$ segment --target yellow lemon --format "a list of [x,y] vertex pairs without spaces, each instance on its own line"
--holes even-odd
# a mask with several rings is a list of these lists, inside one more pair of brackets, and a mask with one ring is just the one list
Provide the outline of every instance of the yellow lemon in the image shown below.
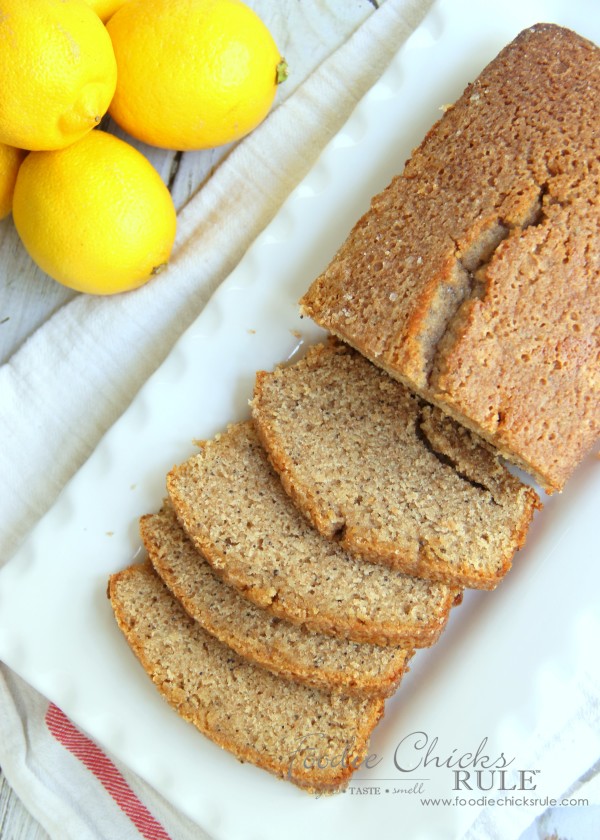
[[238,0],[136,0],[130,0],[108,21],[107,28],[113,42],[118,68],[117,88],[109,111],[114,120],[133,137],[155,146],[179,150],[210,148],[241,138],[262,121],[270,110],[278,84],[287,74],[286,66],[269,31],[255,12]]
[[0,0],[0,142],[20,148],[37,150],[62,148],[75,141],[98,124],[108,107],[116,86],[116,64],[110,38],[97,14],[81,0]]
[[11,212],[14,188],[19,168],[27,152],[0,143],[0,219],[4,218]]
[[98,15],[103,22],[105,22],[128,0],[84,0]]
[[143,284],[165,266],[172,250],[176,227],[176,214],[170,194],[156,171],[143,155],[127,143],[97,129],[63,150],[31,152],[21,164],[13,196],[13,219],[24,246],[40,268],[60,283],[79,291],[97,294],[111,294],[133,289]]

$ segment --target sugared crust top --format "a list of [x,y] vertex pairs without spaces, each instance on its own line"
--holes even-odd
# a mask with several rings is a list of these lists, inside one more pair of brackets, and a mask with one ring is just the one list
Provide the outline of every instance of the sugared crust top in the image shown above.
[[379,194],[324,273],[313,284],[302,302],[305,312],[401,380],[494,443],[506,455],[533,473],[548,490],[559,489],[600,431],[600,285],[599,190],[600,162],[600,50],[568,29],[542,23],[524,31],[500,53],[431,130],[406,165],[404,172]]

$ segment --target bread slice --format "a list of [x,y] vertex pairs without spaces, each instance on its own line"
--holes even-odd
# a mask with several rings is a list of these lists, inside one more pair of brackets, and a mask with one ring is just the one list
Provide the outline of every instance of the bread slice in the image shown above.
[[522,545],[535,507],[540,503],[536,494],[502,466],[488,445],[423,401],[347,345],[333,342],[313,347],[300,362],[257,375],[252,411],[258,433],[287,492],[323,535],[369,561],[385,564],[406,573],[465,587],[493,589],[509,569],[514,552]]
[[141,518],[140,529],[143,542],[155,571],[186,610],[203,628],[241,655],[281,676],[327,691],[337,690],[359,696],[390,696],[396,689],[403,675],[413,651],[402,648],[358,643],[312,632],[278,618],[246,600],[238,591],[221,580],[187,537],[177,520],[171,505],[167,501],[159,512]]
[[300,303],[305,313],[431,402],[490,441],[503,455],[531,473],[548,492],[559,490],[600,433],[600,285],[598,278],[600,267],[600,49],[573,32],[549,23],[526,29],[493,60],[429,132],[400,175],[373,201],[321,276],[316,279]]
[[204,630],[188,615],[148,564],[138,564],[110,577],[108,593],[118,624],[131,648],[161,693],[180,715],[216,743],[241,760],[255,764],[310,791],[333,791],[343,786],[366,755],[368,738],[384,711],[384,700],[350,697],[340,693],[330,694],[280,678],[245,660]]
[[167,477],[168,493],[179,520],[196,547],[225,581],[239,589],[246,598],[276,616],[315,631],[360,642],[409,647],[426,647],[436,640],[446,623],[450,609],[461,591],[443,584],[419,580],[351,556],[338,545],[323,538],[312,527],[286,494],[277,475],[271,468],[251,421],[230,426],[226,432],[202,444],[199,454],[172,470]]

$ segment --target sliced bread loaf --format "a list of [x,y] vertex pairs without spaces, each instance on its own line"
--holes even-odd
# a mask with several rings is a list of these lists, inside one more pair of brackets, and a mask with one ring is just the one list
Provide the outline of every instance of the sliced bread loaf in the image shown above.
[[600,130],[600,49],[566,28],[541,23],[524,31],[495,58],[429,132],[400,175],[376,197],[322,275],[316,279],[302,301],[304,312],[416,391],[493,443],[505,456],[532,473],[548,491],[559,489],[600,433],[600,282]]
[[389,696],[396,690],[413,652],[402,648],[358,643],[312,632],[278,618],[247,600],[235,589],[222,581],[188,538],[179,524],[171,505],[167,501],[160,512],[142,517],[140,527],[143,542],[155,571],[186,610],[203,628],[242,656],[280,675],[327,691],[338,690],[359,696]]
[[245,597],[274,615],[314,631],[363,642],[410,647],[428,646],[437,639],[447,620],[450,609],[461,591],[443,584],[416,579],[351,556],[338,545],[323,538],[297,509],[285,492],[277,475],[271,467],[251,422],[231,425],[226,432],[203,444],[199,453],[170,472],[167,478],[168,493],[179,520],[194,544],[223,579],[240,590]]
[[110,577],[108,592],[117,622],[131,648],[160,692],[179,714],[212,740],[242,761],[248,761],[310,791],[333,791],[344,785],[366,755],[368,738],[384,711],[384,700],[351,697],[338,693],[330,694],[280,678],[245,660],[204,630],[188,615],[148,564],[138,564]]
[[493,589],[510,567],[513,554],[522,544],[538,499],[536,494],[504,468],[487,444],[423,401],[347,345],[332,341],[312,348],[301,362],[258,374],[253,405],[253,416],[259,435],[288,494],[324,536],[335,539],[347,550],[373,562],[383,563],[403,572],[460,586]]

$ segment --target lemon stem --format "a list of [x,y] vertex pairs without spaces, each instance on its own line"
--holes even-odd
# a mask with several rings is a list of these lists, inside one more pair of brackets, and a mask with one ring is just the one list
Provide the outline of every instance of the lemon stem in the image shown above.
[[282,58],[276,68],[276,85],[282,84],[288,77],[289,73],[288,65],[285,59],[286,58]]

